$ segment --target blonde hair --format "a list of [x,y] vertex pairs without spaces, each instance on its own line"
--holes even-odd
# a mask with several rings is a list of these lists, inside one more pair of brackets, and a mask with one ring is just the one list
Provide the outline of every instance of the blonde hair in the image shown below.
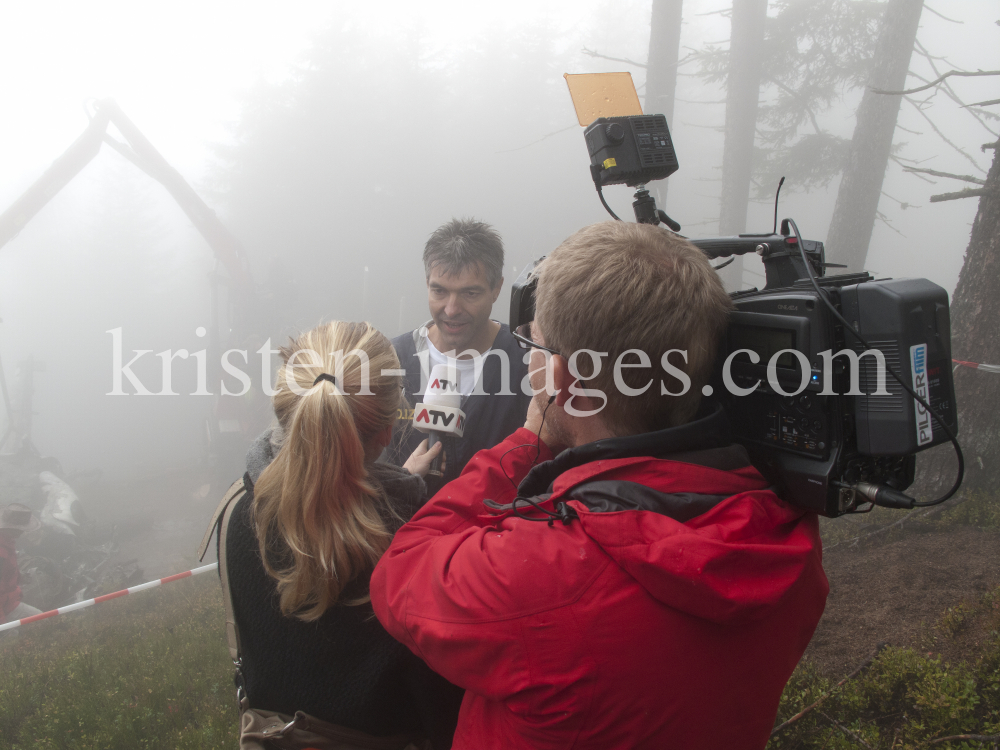
[[[696,412],[715,357],[718,340],[725,327],[732,304],[718,276],[702,252],[686,240],[652,225],[610,221],[585,227],[564,241],[545,261],[540,271],[535,315],[547,345],[568,357],[582,348],[608,353],[597,376],[583,384],[584,388],[601,390],[608,399],[601,414],[607,426],[618,435],[635,434],[687,423]],[[642,395],[628,396],[619,390],[612,374],[618,357],[635,348],[648,354],[652,368],[621,368],[620,378],[629,388],[642,388],[652,377],[652,383]],[[668,362],[688,375],[692,386],[681,396],[660,395],[660,382],[675,393],[681,385],[663,369],[659,358],[671,348],[687,351],[687,363],[676,353]],[[581,361],[580,375],[592,372],[585,356]],[[636,364],[637,354],[623,359],[624,364]]]
[[[274,461],[262,472],[254,488],[254,516],[256,533],[265,570],[277,581],[281,612],[309,622],[317,619],[339,600],[348,584],[375,565],[388,546],[392,535],[378,509],[381,491],[369,479],[366,467],[366,451],[378,434],[394,422],[401,395],[401,377],[381,374],[399,368],[399,361],[388,339],[369,324],[335,321],[302,334],[281,351],[284,363],[279,371],[272,401],[274,410],[285,439]],[[325,373],[336,378],[336,383],[316,378]],[[345,603],[357,605],[369,599],[365,596]]]

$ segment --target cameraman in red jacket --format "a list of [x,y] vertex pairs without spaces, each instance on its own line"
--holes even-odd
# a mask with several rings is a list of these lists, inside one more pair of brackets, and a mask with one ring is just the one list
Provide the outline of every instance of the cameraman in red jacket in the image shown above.
[[585,228],[565,241],[541,266],[534,323],[517,333],[532,350],[531,383],[535,393],[525,426],[496,447],[476,454],[458,479],[446,486],[398,532],[371,579],[372,604],[381,623],[439,673],[467,690],[454,740],[454,748],[714,749],[763,748],[773,725],[781,692],[814,631],[828,595],[816,517],[780,500],[730,437],[722,409],[701,398],[731,304],[717,276],[699,249],[665,230],[642,224],[607,222]]

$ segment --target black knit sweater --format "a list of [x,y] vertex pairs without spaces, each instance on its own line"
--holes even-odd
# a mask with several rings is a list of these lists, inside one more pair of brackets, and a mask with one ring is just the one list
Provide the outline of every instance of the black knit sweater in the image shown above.
[[[334,605],[319,620],[309,623],[281,614],[275,582],[264,570],[252,521],[253,487],[232,511],[227,538],[227,563],[236,621],[239,631],[247,695],[252,708],[294,714],[297,709],[327,721],[381,737],[408,732],[429,737],[437,749],[450,747],[463,692],[430,670],[426,664],[385,632],[369,606]],[[427,498],[423,481],[398,468],[376,463],[370,470],[371,478],[380,485],[388,502],[402,519],[409,519]],[[366,592],[371,570],[344,593],[352,597]],[[393,531],[401,524],[397,519],[390,527]]]

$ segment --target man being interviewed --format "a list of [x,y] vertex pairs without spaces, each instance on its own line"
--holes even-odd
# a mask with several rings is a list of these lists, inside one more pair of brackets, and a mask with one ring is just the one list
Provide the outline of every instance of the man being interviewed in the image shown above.
[[[459,475],[470,458],[479,450],[497,445],[523,422],[530,398],[522,389],[522,381],[527,373],[526,357],[506,325],[490,319],[491,310],[500,293],[503,281],[504,247],[500,235],[487,223],[471,219],[454,219],[433,231],[425,246],[423,256],[431,319],[415,330],[399,335],[391,341],[405,371],[404,398],[411,407],[423,400],[431,370],[437,365],[450,365],[457,375],[462,411],[467,415],[463,437],[444,435],[444,477],[427,476],[427,486],[432,492]],[[403,411],[396,423],[392,442],[384,454],[385,462],[402,465],[427,435],[411,428],[412,408]]]
[[382,625],[439,673],[466,689],[454,748],[763,748],[773,724],[780,696],[823,611],[828,587],[822,568],[817,518],[780,500],[731,438],[722,409],[702,398],[731,301],[704,256],[686,241],[650,225],[608,222],[585,228],[566,241],[545,260],[538,281],[535,322],[517,333],[532,347],[531,380],[536,392],[524,427],[494,448],[476,453],[460,477],[445,487],[399,531],[371,577],[372,604]]

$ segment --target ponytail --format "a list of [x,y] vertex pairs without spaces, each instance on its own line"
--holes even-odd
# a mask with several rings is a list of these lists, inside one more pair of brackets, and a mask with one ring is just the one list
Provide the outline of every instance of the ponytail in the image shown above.
[[[339,602],[348,584],[372,569],[387,548],[392,536],[378,508],[385,502],[380,489],[370,481],[366,467],[366,449],[376,434],[391,423],[399,402],[399,378],[374,377],[369,383],[359,382],[362,368],[367,376],[368,362],[345,371],[340,387],[332,378],[319,379],[327,354],[347,348],[360,350],[369,356],[373,373],[399,366],[388,339],[366,324],[331,323],[305,334],[292,345],[309,344],[287,352],[274,397],[275,411],[285,432],[284,442],[273,462],[262,472],[254,489],[254,517],[260,552],[266,572],[277,581],[281,612],[306,621],[316,620],[330,607]],[[344,603],[359,604],[369,600],[366,593]],[[286,364],[297,357],[294,366]]]

